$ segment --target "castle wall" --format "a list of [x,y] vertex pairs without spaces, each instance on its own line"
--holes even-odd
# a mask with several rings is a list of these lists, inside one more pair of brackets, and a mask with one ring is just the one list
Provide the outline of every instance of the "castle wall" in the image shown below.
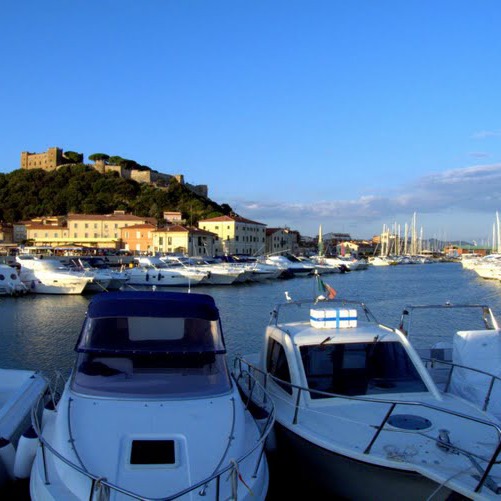
[[[125,179],[131,179],[141,183],[146,183],[150,184],[162,181],[167,183],[173,178],[196,194],[208,198],[208,185],[194,185],[185,183],[183,174],[170,175],[151,170],[145,170],[127,169],[119,165],[108,165],[102,160],[98,160],[91,166],[97,171],[102,174],[109,172],[117,172],[119,176]],[[63,156],[63,150],[55,147],[49,149],[44,153],[37,153],[21,152],[21,169],[43,169],[49,171],[55,170],[60,166],[66,164],[67,160]]]
[[63,164],[66,160],[63,160],[63,151],[56,147],[48,149],[46,153],[37,153],[21,152],[21,169],[43,169],[49,171],[56,170],[58,166]]
[[148,170],[142,171],[136,170],[134,169],[130,171],[131,179],[141,183],[151,183],[155,181],[154,176],[152,176],[153,172]]

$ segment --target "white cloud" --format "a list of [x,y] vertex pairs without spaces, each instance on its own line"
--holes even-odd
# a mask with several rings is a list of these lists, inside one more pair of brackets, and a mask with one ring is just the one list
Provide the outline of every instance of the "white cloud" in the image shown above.
[[472,136],[472,138],[477,139],[484,139],[490,137],[501,137],[501,130],[488,131],[484,130],[485,131],[481,131],[475,132]]
[[490,154],[485,152],[469,152],[468,155],[475,158],[485,158],[490,157]]
[[374,189],[372,193],[361,194],[358,198],[350,200],[331,199],[314,202],[285,202],[281,200],[261,202],[238,200],[230,201],[230,205],[239,213],[245,217],[272,225],[277,225],[304,228],[317,228],[320,221],[329,221],[342,222],[347,225],[363,225],[374,224],[397,215],[410,215],[416,211],[420,214],[425,215],[468,212],[480,212],[492,214],[501,207],[501,164],[490,164],[465,167],[424,176],[405,186],[401,186],[392,192],[381,189]]

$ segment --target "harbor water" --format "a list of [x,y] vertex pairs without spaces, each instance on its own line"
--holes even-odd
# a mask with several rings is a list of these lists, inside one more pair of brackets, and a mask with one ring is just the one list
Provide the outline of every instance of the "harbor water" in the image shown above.
[[[398,326],[401,312],[406,305],[450,303],[456,304],[473,303],[490,305],[497,316],[501,318],[501,286],[498,282],[482,280],[473,271],[465,270],[458,263],[439,263],[435,264],[378,267],[342,274],[323,275],[322,280],[336,289],[338,298],[362,301],[368,306],[380,322],[390,326]],[[88,304],[93,295],[71,296],[33,294],[23,297],[0,297],[0,367],[9,368],[35,369],[50,373],[56,370],[69,373],[74,359],[74,346],[80,331]],[[264,330],[274,305],[285,301],[285,291],[294,300],[311,298],[317,291],[314,277],[301,277],[292,279],[226,286],[196,286],[191,291],[213,295],[220,312],[225,339],[230,359],[239,354],[255,352],[260,349]],[[434,318],[426,318],[429,324],[434,325]],[[181,291],[185,289],[176,288],[171,290]]]
[[[487,281],[480,278],[472,271],[463,269],[458,263],[437,263],[432,264],[377,267],[341,274],[323,275],[322,280],[336,289],[338,298],[364,302],[380,322],[390,326],[398,326],[402,311],[406,305],[438,304],[485,304],[490,306],[497,318],[501,318],[501,284],[496,281]],[[56,370],[69,375],[74,359],[74,348],[92,295],[74,296],[33,295],[22,297],[0,297],[0,367],[41,370],[52,378]],[[198,286],[192,288],[192,292],[211,294],[219,309],[230,362],[235,355],[260,351],[264,332],[274,305],[285,302],[285,292],[294,300],[313,298],[318,292],[315,277],[299,277],[291,279],[225,286]],[[297,493],[298,486],[289,482],[288,471],[271,461],[270,500],[282,498],[285,492]],[[422,321],[436,330],[434,339],[416,341],[429,345],[440,340],[445,340],[453,333],[441,328],[438,316],[444,312],[434,312]],[[25,485],[22,491],[14,494],[17,499],[28,499]],[[315,490],[312,483],[305,491],[311,495]],[[179,292],[186,289],[174,288]]]

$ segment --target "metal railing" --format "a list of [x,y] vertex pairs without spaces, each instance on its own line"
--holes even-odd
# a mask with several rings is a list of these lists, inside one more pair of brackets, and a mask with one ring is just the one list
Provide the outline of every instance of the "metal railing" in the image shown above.
[[[436,364],[444,365],[449,367],[449,372],[446,384],[443,390],[445,393],[449,393],[450,386],[452,381],[452,377],[454,369],[462,369],[483,375],[490,379],[490,380],[482,408],[483,411],[487,411],[490,401],[495,382],[501,382],[501,377],[495,375],[491,373],[482,370],[443,360],[433,358],[421,357],[427,369],[433,369]],[[431,367],[427,366],[431,363]]]
[[[89,499],[93,499],[93,493],[96,485],[99,484],[107,488],[138,500],[151,501],[168,501],[177,499],[197,489],[202,489],[201,495],[205,495],[205,490],[210,483],[215,481],[216,500],[220,500],[220,480],[222,475],[233,472],[238,475],[238,466],[251,456],[256,450],[260,449],[253,472],[252,478],[256,478],[264,455],[265,445],[267,438],[273,427],[275,419],[275,410],[270,397],[271,407],[266,421],[255,444],[237,459],[232,459],[227,466],[216,471],[211,475],[196,483],[191,485],[176,493],[163,498],[149,498],[123,488],[94,473],[76,464],[57,451],[44,437],[39,419],[40,409],[46,399],[43,394],[37,403],[32,409],[31,417],[33,427],[37,435],[41,450],[43,466],[44,484],[50,485],[47,462],[47,452],[49,452],[59,460],[91,481]],[[49,400],[53,400],[53,392],[49,392]],[[256,380],[253,385],[261,386],[260,382]],[[248,377],[254,379],[250,373]]]
[[[489,477],[489,473],[494,465],[501,464],[499,458],[501,451],[501,426],[487,420],[430,404],[425,402],[394,400],[382,398],[373,398],[366,396],[349,396],[311,389],[282,380],[270,374],[239,356],[234,359],[234,366],[238,366],[240,371],[244,370],[251,374],[259,373],[263,379],[263,387],[266,391],[270,379],[281,386],[285,386],[297,391],[297,396],[294,405],[294,412],[291,424],[297,426],[301,405],[301,397],[304,393],[317,395],[322,397],[340,399],[349,401],[364,402],[390,406],[379,426],[367,425],[369,427],[376,427],[375,431],[364,450],[364,454],[370,454],[371,450],[397,406],[413,406],[423,408],[482,425],[490,428],[497,434],[497,441],[493,454],[487,458],[448,443],[447,445],[450,450],[463,454],[469,458],[475,458],[488,463],[474,491],[478,493]],[[420,432],[425,438],[435,441],[437,445],[443,445],[442,440]]]

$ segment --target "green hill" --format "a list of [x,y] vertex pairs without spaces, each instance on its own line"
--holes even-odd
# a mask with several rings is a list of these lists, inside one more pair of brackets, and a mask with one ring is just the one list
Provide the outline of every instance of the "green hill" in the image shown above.
[[191,191],[185,186],[173,179],[164,187],[157,187],[121,178],[115,173],[100,174],[91,167],[81,164],[62,166],[57,171],[45,171],[41,169],[27,170],[20,169],[6,174],[0,174],[0,221],[12,222],[29,219],[40,216],[53,216],[71,213],[98,214],[107,214],[117,210],[124,210],[138,216],[149,216],[161,219],[164,211],[180,211],[188,222],[195,224],[198,220],[230,213],[232,208],[226,204],[220,205]]

